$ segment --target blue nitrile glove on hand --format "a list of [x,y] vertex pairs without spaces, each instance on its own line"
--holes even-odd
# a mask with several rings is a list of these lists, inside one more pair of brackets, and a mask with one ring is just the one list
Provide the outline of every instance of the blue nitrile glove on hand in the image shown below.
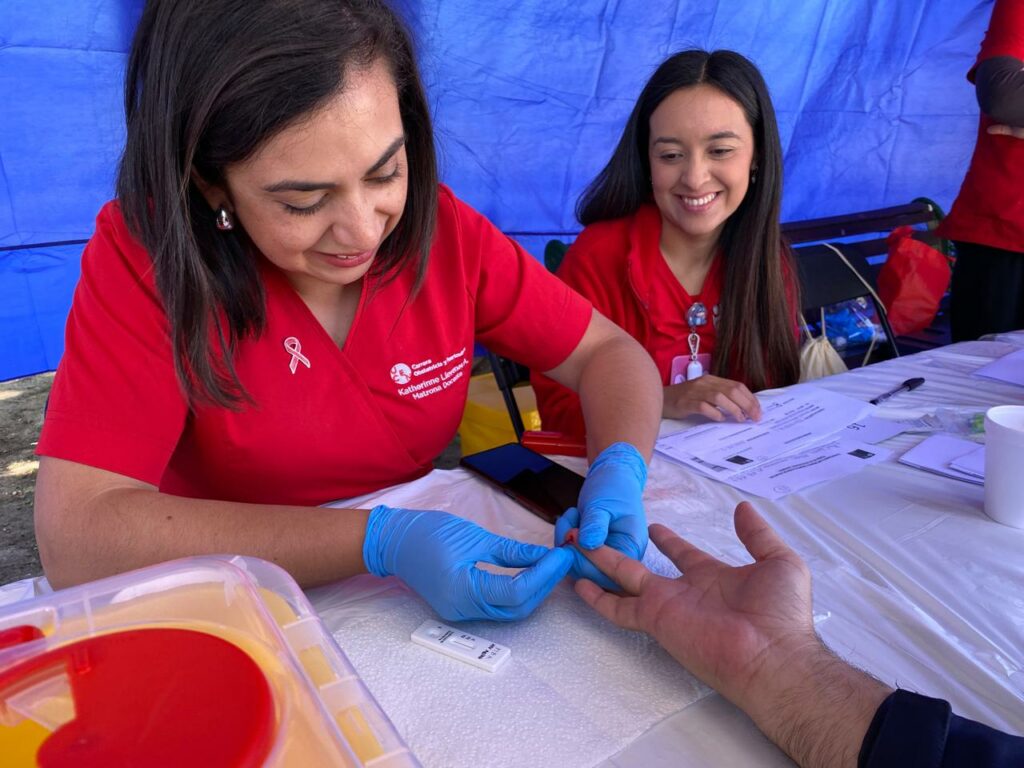
[[[362,556],[369,572],[380,577],[396,575],[421,596],[443,619],[453,621],[484,619],[510,621],[525,618],[544,600],[558,582],[567,575],[574,558],[568,549],[553,549],[497,536],[469,521],[444,512],[402,509],[380,505],[370,510]],[[474,567],[480,561],[524,570],[514,576],[493,574]]]
[[[636,560],[642,560],[648,543],[648,531],[642,496],[647,477],[647,464],[635,446],[620,441],[605,448],[590,466],[580,494],[578,508],[570,508],[557,520],[555,528],[555,545],[561,547],[569,530],[579,527],[579,545],[585,549],[595,549],[604,543]],[[581,554],[573,548],[574,562],[571,574],[574,578],[586,578],[607,589],[619,589]]]

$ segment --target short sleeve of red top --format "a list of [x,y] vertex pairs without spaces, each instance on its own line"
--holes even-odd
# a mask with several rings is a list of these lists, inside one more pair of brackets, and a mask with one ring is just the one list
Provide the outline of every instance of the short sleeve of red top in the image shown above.
[[266,292],[267,326],[260,338],[241,340],[234,356],[236,371],[255,404],[236,411],[203,405],[190,412],[175,376],[167,320],[154,285],[151,259],[128,232],[116,202],[100,211],[95,234],[86,249],[66,333],[66,349],[56,377],[37,452],[133,477],[176,495],[249,502],[311,505],[354,496],[424,475],[456,431],[466,401],[474,337],[495,350],[543,371],[559,365],[578,344],[590,320],[591,306],[480,215],[440,187],[436,233],[423,285],[410,301],[414,276],[406,272],[384,285],[367,278],[345,347],[339,349],[279,271],[265,260],[259,265]]
[[[596,223],[586,227],[567,252],[558,272],[559,277],[592,302],[595,308],[629,333],[648,351],[658,368],[663,384],[668,385],[673,357],[688,354],[686,314],[693,302],[700,301],[707,307],[709,322],[699,328],[701,353],[714,353],[716,337],[715,327],[722,281],[721,259],[715,258],[699,295],[691,297],[676,279],[660,252],[661,216],[655,205],[649,203],[630,216]],[[580,438],[584,435],[584,426],[578,398],[575,393],[543,376],[533,374],[531,381],[536,393],[543,428]]]
[[[974,243],[1016,252],[1024,252],[1024,140],[1009,136],[989,135],[986,129],[994,123],[987,115],[981,114],[974,154],[960,191],[949,214],[938,229],[940,235],[950,239]],[[1024,3],[1019,0],[996,0],[989,27],[977,59],[967,76],[972,83],[977,65],[984,60],[1001,56],[1011,56],[1024,60]]]

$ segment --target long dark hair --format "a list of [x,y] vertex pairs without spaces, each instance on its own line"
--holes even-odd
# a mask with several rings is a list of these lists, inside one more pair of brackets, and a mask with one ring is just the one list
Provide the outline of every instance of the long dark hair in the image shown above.
[[790,384],[799,379],[799,352],[793,323],[794,311],[799,305],[796,270],[789,248],[783,243],[779,226],[783,163],[776,119],[766,84],[757,68],[743,56],[731,51],[686,50],[670,57],[659,66],[640,94],[610,161],[584,192],[577,205],[577,217],[583,225],[633,214],[640,206],[652,200],[648,149],[651,115],[665,98],[679,89],[704,84],[717,88],[740,104],[755,136],[756,179],[738,208],[726,222],[719,243],[724,259],[723,281],[713,374],[741,380],[754,390]]
[[193,169],[208,183],[223,183],[225,167],[251,157],[269,138],[322,106],[345,87],[347,73],[380,60],[386,62],[395,81],[407,145],[409,190],[402,218],[379,250],[372,273],[391,277],[406,266],[416,270],[416,286],[422,278],[433,234],[437,203],[437,169],[429,112],[408,34],[392,11],[378,0],[149,0],[139,22],[128,61],[125,92],[127,140],[117,179],[117,195],[128,227],[152,256],[156,282],[169,322],[177,374],[190,403],[200,400],[234,408],[248,398],[231,361],[238,340],[261,333],[266,325],[265,299],[253,247],[238,224],[232,232],[218,232],[210,206],[190,177]]

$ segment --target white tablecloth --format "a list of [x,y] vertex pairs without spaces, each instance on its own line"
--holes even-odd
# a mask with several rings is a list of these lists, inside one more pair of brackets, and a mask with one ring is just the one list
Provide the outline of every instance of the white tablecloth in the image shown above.
[[[432,612],[399,582],[365,576],[310,592],[313,603],[407,743],[427,766],[657,766],[791,765],[742,713],[698,683],[645,636],[616,629],[588,610],[565,583],[527,620],[516,624],[470,623],[467,630],[512,647],[512,660],[492,675],[412,645],[408,635]],[[894,460],[772,502],[753,498],[756,507],[809,563],[814,576],[814,607],[819,633],[840,655],[890,684],[950,700],[956,712],[1017,734],[1024,731],[1024,532],[992,522],[982,511],[983,488],[898,465]],[[1002,335],[994,342],[970,342],[883,363],[817,382],[822,387],[867,400],[912,376],[924,376],[927,384],[884,404],[890,416],[919,415],[943,407],[977,407],[1024,402],[1024,388],[970,376],[970,372],[1024,341],[1024,333]],[[655,456],[645,497],[650,520],[664,523],[717,556],[734,563],[749,561],[732,529],[732,510],[743,494]],[[418,481],[358,501],[450,510],[508,536],[549,544],[551,527],[463,471],[437,471]],[[46,582],[31,580],[0,588],[0,605],[33,596]],[[885,442],[899,455],[923,438],[908,433]],[[668,574],[673,569],[652,545],[645,560],[655,569]],[[679,429],[679,422],[665,422],[663,431]],[[582,472],[582,460],[564,461]]]
[[[412,645],[407,637],[430,610],[398,583],[366,577],[312,592],[314,605],[410,746],[428,766],[511,765],[608,766],[709,765],[790,765],[786,757],[765,740],[739,711],[697,683],[645,638],[619,630],[589,613],[565,584],[528,620],[519,624],[471,623],[466,629],[512,647],[511,663],[493,676]],[[1024,728],[1024,532],[995,523],[982,513],[983,488],[898,465],[894,460],[772,502],[753,498],[756,507],[809,564],[814,576],[814,607],[819,633],[837,653],[888,683],[949,700],[958,713],[1019,734]],[[924,376],[926,385],[886,402],[881,415],[916,416],[942,407],[985,407],[1024,401],[1024,388],[970,376],[970,372],[1024,341],[1023,334],[1009,334],[993,342],[970,342],[883,363],[817,382],[818,386],[867,400],[912,376]],[[645,497],[650,520],[664,523],[716,555],[735,563],[750,561],[732,531],[732,510],[744,495],[656,455]],[[372,496],[400,506],[447,509],[477,521],[489,529],[526,540],[548,542],[551,528],[463,471],[437,471],[416,483]],[[884,443],[900,454],[923,438],[907,433]],[[665,573],[672,569],[652,546],[647,562]],[[678,422],[665,422],[663,432],[680,428]]]

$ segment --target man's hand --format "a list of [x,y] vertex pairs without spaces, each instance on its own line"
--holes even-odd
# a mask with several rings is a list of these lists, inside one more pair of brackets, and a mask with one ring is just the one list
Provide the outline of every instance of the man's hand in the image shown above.
[[576,589],[582,598],[603,616],[623,627],[647,632],[693,674],[737,704],[759,676],[773,673],[772,665],[779,663],[777,652],[809,644],[818,645],[811,613],[811,579],[806,565],[745,501],[735,509],[736,532],[756,562],[736,568],[722,563],[660,525],[650,526],[651,540],[683,573],[676,580],[655,575],[641,564],[607,547],[584,554],[625,591],[624,597],[608,593],[586,579],[577,582]]
[[679,419],[694,414],[702,415],[714,421],[723,421],[728,417],[738,422],[746,421],[748,418],[756,421],[761,418],[761,407],[755,395],[742,383],[707,374],[693,380],[664,387],[663,418]]
[[680,663],[747,713],[762,731],[804,768],[853,768],[872,717],[892,689],[834,656],[819,640],[813,628],[810,572],[799,556],[788,547],[746,501],[735,508],[736,533],[756,562],[745,566],[729,567],[658,524],[650,526],[650,537],[683,573],[676,580],[655,575],[644,566],[607,547],[584,553],[595,565],[623,588],[625,596],[606,592],[590,581],[578,580],[576,590],[587,603],[619,626],[648,632]]

